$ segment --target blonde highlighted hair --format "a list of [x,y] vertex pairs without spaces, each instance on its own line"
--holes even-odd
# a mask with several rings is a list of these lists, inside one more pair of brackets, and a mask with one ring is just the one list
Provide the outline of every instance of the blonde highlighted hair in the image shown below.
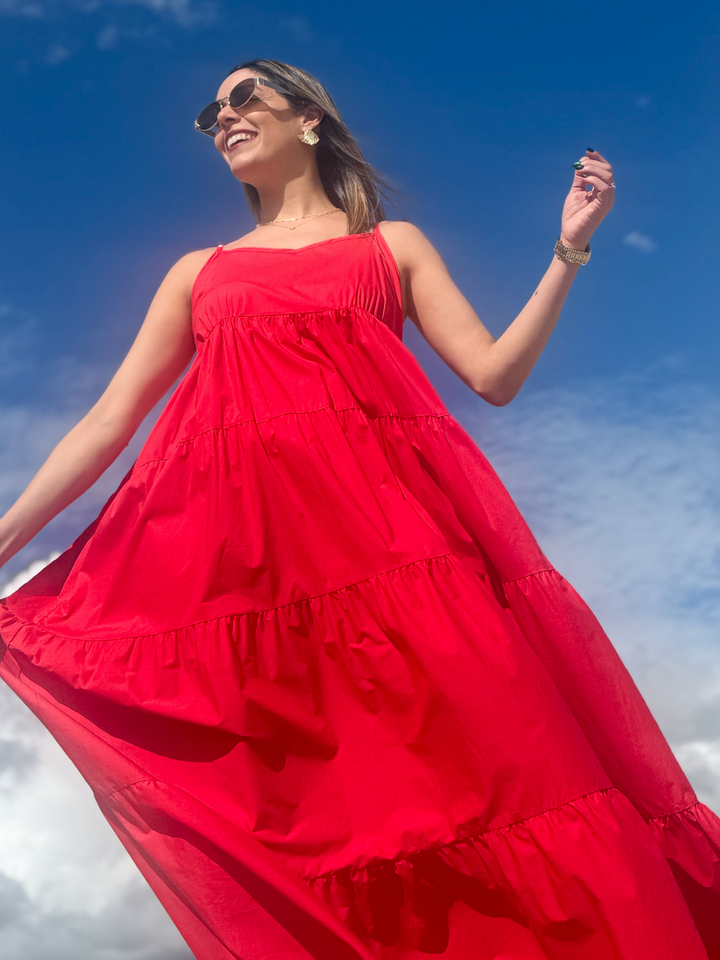
[[[262,59],[256,59],[239,64],[232,69],[228,76],[240,69],[249,69],[289,91],[287,99],[293,109],[300,111],[310,104],[314,104],[323,111],[324,117],[315,129],[321,140],[316,146],[318,171],[324,188],[332,204],[347,214],[349,234],[370,232],[377,223],[386,218],[381,198],[388,188],[386,183],[364,158],[355,140],[341,118],[334,102],[323,85],[306,71],[279,61]],[[257,189],[250,184],[242,183],[252,213],[258,222],[261,218],[260,198]]]

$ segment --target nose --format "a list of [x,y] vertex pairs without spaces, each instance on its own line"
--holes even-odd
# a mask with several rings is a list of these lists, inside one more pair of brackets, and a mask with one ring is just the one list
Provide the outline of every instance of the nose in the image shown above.
[[222,105],[218,115],[218,124],[221,128],[225,122],[225,124],[232,123],[238,119],[238,114],[229,104],[229,98],[225,97],[223,100],[219,101]]

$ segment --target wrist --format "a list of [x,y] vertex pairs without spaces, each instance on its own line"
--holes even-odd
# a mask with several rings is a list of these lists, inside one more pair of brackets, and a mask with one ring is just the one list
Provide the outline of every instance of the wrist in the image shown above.
[[584,249],[580,249],[576,247],[572,247],[567,243],[563,243],[562,238],[559,238],[555,245],[554,249],[557,259],[567,263],[583,265],[589,261],[591,256],[591,251],[589,243]]
[[560,233],[560,242],[566,247],[584,252],[589,245],[590,237],[585,238],[574,236],[570,236],[570,237],[563,232]]
[[559,268],[567,272],[569,271],[572,275],[576,274],[582,265],[580,262],[572,262],[555,255],[552,262],[552,267]]
[[2,567],[22,549],[31,538],[27,536],[23,537],[22,531],[15,529],[7,529],[7,518],[3,518],[6,522],[5,524],[0,525],[0,567]]

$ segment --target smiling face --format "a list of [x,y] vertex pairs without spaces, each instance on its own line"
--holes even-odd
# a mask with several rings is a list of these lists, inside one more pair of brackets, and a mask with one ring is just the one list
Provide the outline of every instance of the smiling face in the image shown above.
[[[270,87],[258,85],[248,103],[236,109],[226,104],[218,114],[218,132],[215,137],[215,145],[239,180],[256,185],[269,177],[273,177],[306,167],[310,154],[310,148],[299,141],[298,137],[305,130],[315,128],[322,118],[321,112],[312,105],[298,114],[280,93]],[[242,69],[231,74],[218,89],[217,100],[223,100],[240,81],[260,75],[257,71]]]

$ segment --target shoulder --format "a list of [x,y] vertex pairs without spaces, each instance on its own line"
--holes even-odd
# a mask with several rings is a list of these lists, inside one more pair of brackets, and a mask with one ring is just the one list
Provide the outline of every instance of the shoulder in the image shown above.
[[213,254],[218,247],[211,247],[190,252],[181,257],[172,267],[168,275],[173,274],[179,279],[190,279],[192,286],[197,275]]
[[213,247],[189,252],[176,261],[167,273],[161,284],[161,291],[174,295],[190,298],[193,286],[198,275],[217,248]]
[[420,229],[410,222],[404,221],[382,221],[378,224],[378,228],[388,243],[396,243],[404,247],[409,246],[420,246],[430,243]]
[[378,228],[389,247],[401,271],[411,272],[424,264],[440,259],[438,254],[433,245],[418,227],[407,221],[383,221],[378,224]]

